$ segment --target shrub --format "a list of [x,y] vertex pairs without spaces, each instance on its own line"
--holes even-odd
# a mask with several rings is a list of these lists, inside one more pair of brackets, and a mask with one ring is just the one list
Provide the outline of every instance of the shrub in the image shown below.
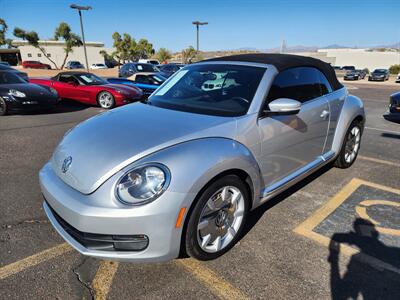
[[391,66],[390,65],[389,72],[392,74],[396,74],[400,73],[400,64],[396,64]]

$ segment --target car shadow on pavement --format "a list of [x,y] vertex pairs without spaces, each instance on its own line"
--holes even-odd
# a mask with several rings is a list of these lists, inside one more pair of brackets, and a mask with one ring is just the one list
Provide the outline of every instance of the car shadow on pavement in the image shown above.
[[[367,220],[360,218],[356,218],[353,224],[353,230],[343,233],[336,233],[332,236],[329,248],[329,252],[328,261],[331,265],[330,278],[332,300],[347,299],[359,299],[360,295],[363,299],[400,299],[400,283],[398,273],[395,277],[391,271],[379,270],[377,266],[373,266],[366,261],[370,257],[378,259],[384,263],[398,269],[400,268],[400,249],[395,247],[388,246],[379,240],[379,233],[376,229],[374,224]],[[360,252],[352,255],[345,271],[340,273],[339,260],[340,244],[344,244],[350,246],[358,248]]]
[[386,133],[382,133],[381,136],[383,137],[396,139],[400,139],[400,134]]
[[247,218],[246,223],[239,239],[240,240],[257,224],[259,220],[264,214],[267,211],[304,187],[308,184],[328,171],[333,167],[333,163],[329,163],[323,167],[302,180],[273,198],[272,198],[262,205],[258,207],[254,210],[250,212]]

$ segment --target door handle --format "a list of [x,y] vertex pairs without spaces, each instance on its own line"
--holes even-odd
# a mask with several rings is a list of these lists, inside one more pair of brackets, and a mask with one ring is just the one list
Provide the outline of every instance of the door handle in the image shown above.
[[329,115],[329,111],[325,110],[323,110],[320,115],[321,118],[326,119]]

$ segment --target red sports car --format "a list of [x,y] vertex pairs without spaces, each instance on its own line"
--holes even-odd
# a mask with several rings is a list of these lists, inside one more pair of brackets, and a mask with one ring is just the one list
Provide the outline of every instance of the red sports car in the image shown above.
[[105,80],[91,73],[81,72],[62,72],[51,79],[29,78],[31,83],[48,86],[54,88],[58,93],[61,98],[72,99],[84,103],[94,105],[98,105],[103,108],[109,109],[115,106],[120,106],[140,100],[143,96],[143,91],[140,89],[135,87],[118,84],[111,84]]
[[23,68],[40,69],[51,69],[51,66],[47,64],[42,63],[38,61],[23,61],[22,64]]

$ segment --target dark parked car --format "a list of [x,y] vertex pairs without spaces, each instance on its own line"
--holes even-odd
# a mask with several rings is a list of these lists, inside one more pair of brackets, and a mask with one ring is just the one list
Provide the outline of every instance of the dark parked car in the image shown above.
[[357,70],[353,70],[347,71],[347,72],[344,76],[344,80],[355,80],[364,79],[367,73],[366,74],[366,70],[356,69]]
[[84,66],[78,61],[70,61],[66,64],[65,68],[68,69],[84,69]]
[[166,78],[159,74],[162,73],[136,73],[128,78],[108,78],[107,81],[111,83],[128,85],[137,87],[141,89],[146,97],[147,97],[155,91],[166,79]]
[[20,71],[9,66],[3,65],[0,64],[0,72],[3,71],[7,71],[19,76],[22,78],[26,81],[28,81],[28,77],[27,73]]
[[127,63],[123,65],[119,71],[119,77],[121,77],[126,78],[131,76],[136,73],[141,72],[159,72],[159,70],[155,65],[147,63],[139,63],[135,62],[133,63]]
[[390,102],[388,111],[382,116],[386,119],[386,120],[400,124],[400,92],[398,92],[396,93],[391,95],[390,98]]
[[350,70],[352,71],[349,71],[345,74],[343,78],[345,79],[343,80],[359,80],[360,78],[360,73],[354,70]]
[[174,74],[174,73],[178,71],[185,66],[184,64],[170,63],[171,64],[166,64],[158,66],[158,67],[160,70],[160,72],[163,76],[168,78],[169,77]]
[[369,81],[385,81],[389,79],[389,70],[387,69],[376,69],[369,75],[368,80]]
[[59,100],[58,92],[52,88],[29,83],[18,76],[15,73],[6,71],[0,71],[0,115],[4,115],[11,111],[29,111],[43,109],[49,110],[55,107]]
[[42,63],[39,61],[23,61],[22,64],[23,68],[38,69],[51,69],[51,66],[47,64]]

